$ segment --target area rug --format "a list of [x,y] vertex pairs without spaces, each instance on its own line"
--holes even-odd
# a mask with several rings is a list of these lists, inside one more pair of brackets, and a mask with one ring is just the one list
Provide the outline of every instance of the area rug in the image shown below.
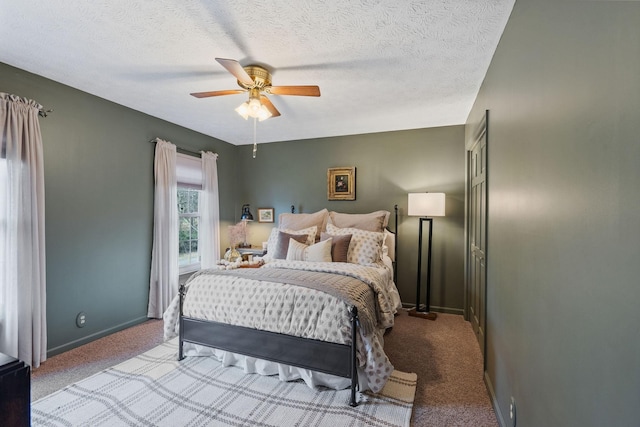
[[32,404],[32,426],[39,426],[248,426],[345,426],[349,425],[388,426],[409,426],[417,379],[416,374],[395,371],[381,393],[359,393],[359,404],[356,408],[349,407],[350,390],[311,389],[302,381],[283,382],[274,377],[246,373],[240,368],[222,366],[218,361],[208,357],[189,357],[177,362],[177,343],[174,339],[136,357],[62,389],[37,401]]

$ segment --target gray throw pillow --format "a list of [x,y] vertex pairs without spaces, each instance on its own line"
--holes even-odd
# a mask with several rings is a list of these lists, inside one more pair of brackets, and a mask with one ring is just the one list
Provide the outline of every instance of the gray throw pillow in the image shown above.
[[343,235],[332,235],[323,231],[321,234],[321,241],[327,240],[332,237],[332,242],[331,253],[333,262],[347,262],[347,257],[349,246],[352,236],[351,234]]
[[273,255],[273,259],[286,259],[287,254],[289,245],[289,239],[293,239],[301,243],[306,243],[308,236],[307,234],[301,234],[299,235],[291,234],[279,231],[278,234],[278,238],[276,247],[276,251]]

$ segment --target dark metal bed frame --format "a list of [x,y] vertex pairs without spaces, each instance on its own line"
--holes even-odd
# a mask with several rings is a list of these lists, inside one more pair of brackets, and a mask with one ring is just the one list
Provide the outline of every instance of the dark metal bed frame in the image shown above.
[[[356,341],[358,316],[356,307],[351,307],[350,312],[352,344],[348,345],[303,338],[266,331],[215,322],[199,320],[182,316],[182,308],[180,319],[179,360],[183,359],[183,342],[190,342],[262,359],[335,375],[351,379],[351,391],[350,406],[358,406],[355,398],[357,383]],[[181,304],[184,291],[184,284],[181,288]]]
[[[179,360],[184,359],[183,342],[189,342],[262,359],[351,379],[350,406],[357,406],[356,391],[358,384],[356,343],[357,337],[358,311],[355,306],[350,306],[351,338],[351,345],[340,344],[293,336],[250,328],[191,318],[183,316],[183,303],[186,291],[184,283],[180,288]],[[395,204],[395,230],[396,238],[395,249],[397,258],[397,228],[398,208]],[[396,277],[396,268],[394,268],[394,281]]]

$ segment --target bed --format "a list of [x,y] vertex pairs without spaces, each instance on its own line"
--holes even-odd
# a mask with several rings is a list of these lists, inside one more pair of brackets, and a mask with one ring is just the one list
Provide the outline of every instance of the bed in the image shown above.
[[379,392],[394,369],[383,351],[383,336],[385,331],[393,326],[394,315],[401,304],[395,283],[394,263],[396,243],[395,234],[388,230],[389,211],[378,211],[367,214],[341,214],[324,210],[311,214],[280,214],[278,227],[270,234],[265,262],[260,268],[230,268],[226,266],[197,272],[187,281],[164,315],[166,339],[179,334],[179,359],[188,356],[214,356],[225,364],[242,367],[247,372],[278,376],[283,380],[302,379],[311,387],[351,388],[350,405],[357,406],[356,389]]

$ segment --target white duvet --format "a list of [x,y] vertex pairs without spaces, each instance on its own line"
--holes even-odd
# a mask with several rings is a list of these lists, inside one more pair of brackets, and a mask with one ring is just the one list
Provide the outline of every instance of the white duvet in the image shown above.
[[[348,305],[340,299],[317,290],[293,285],[256,280],[233,276],[214,276],[202,274],[190,279],[183,307],[184,316],[208,320],[343,344],[350,344],[351,338]],[[185,355],[213,355],[227,365],[241,366],[247,372],[271,375],[278,374],[282,380],[303,379],[310,386],[324,385],[334,388],[344,388],[350,386],[350,380],[274,363],[185,343]],[[369,267],[345,263],[324,263],[276,260],[268,263],[261,268],[283,268],[330,272],[358,278],[380,293],[381,301],[396,309],[399,305],[396,288],[391,279],[391,271],[387,266]],[[378,392],[394,369],[383,350],[383,334],[385,329],[393,325],[393,316],[386,316],[378,322],[378,328],[369,334],[360,333],[357,342],[360,388]],[[179,300],[176,296],[164,315],[165,339],[169,339],[178,334]]]

